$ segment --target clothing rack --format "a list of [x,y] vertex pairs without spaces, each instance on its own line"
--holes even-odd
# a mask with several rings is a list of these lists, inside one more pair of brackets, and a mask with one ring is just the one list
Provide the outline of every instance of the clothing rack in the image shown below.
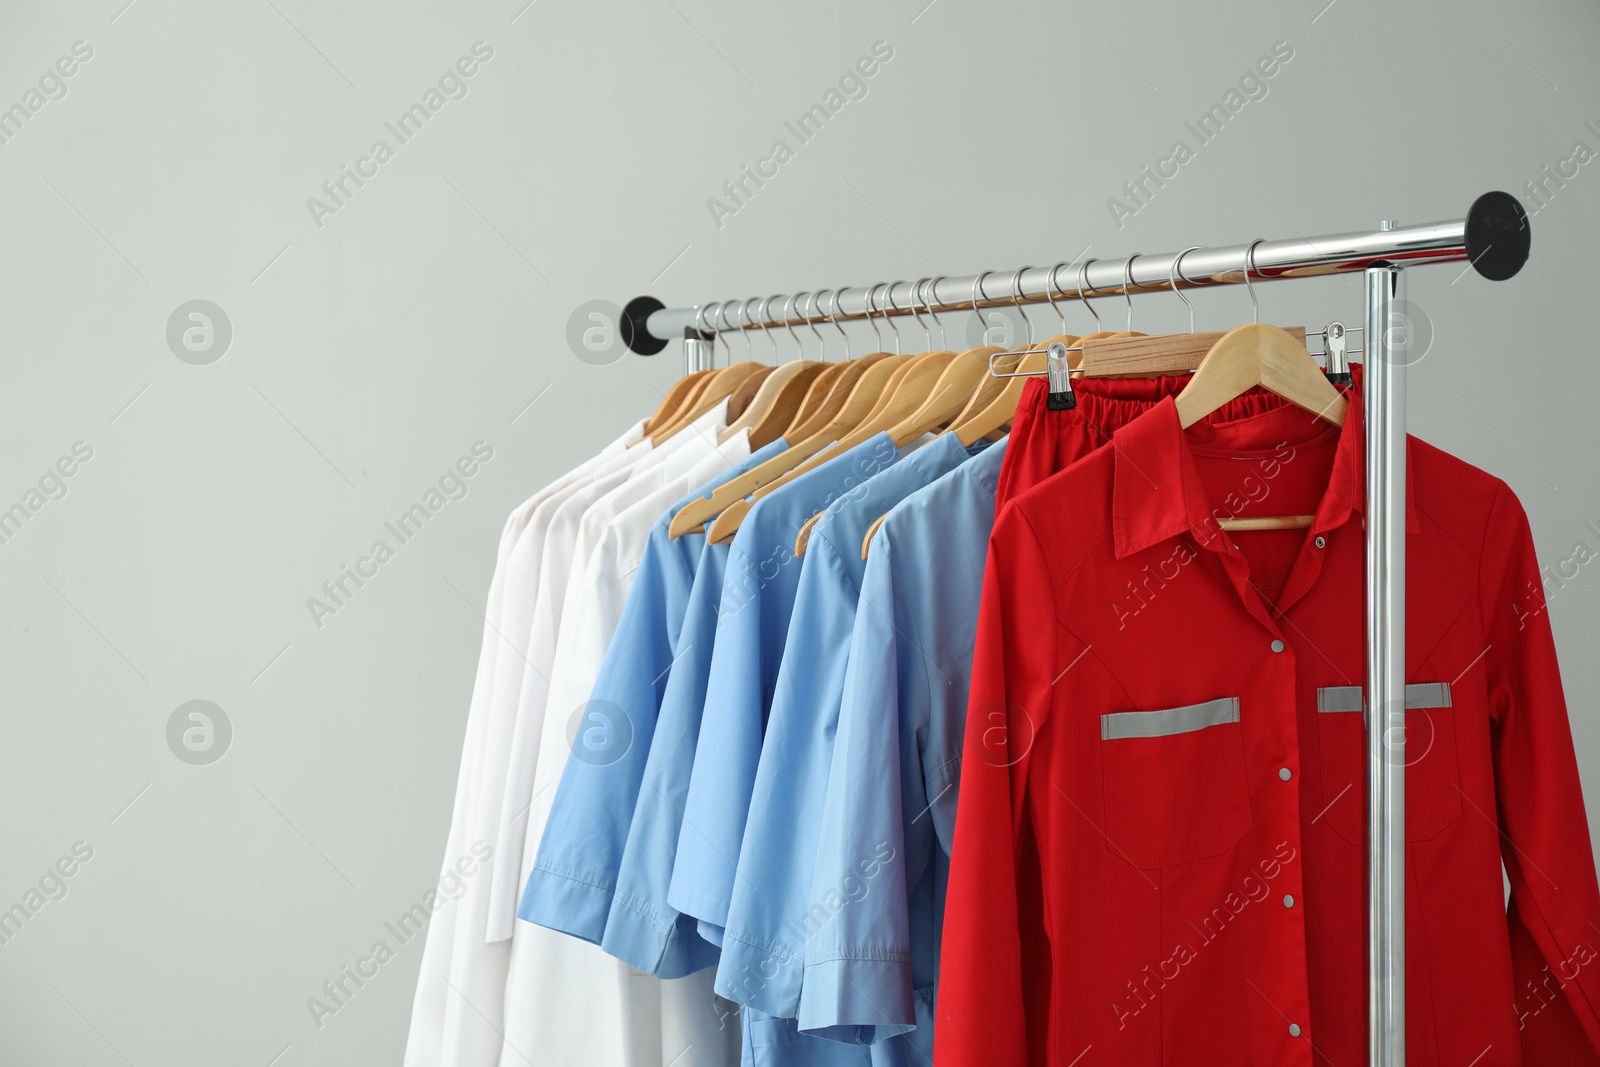
[[1374,1067],[1405,1067],[1405,909],[1404,905],[1406,366],[1406,329],[1394,319],[1405,297],[1406,268],[1464,261],[1481,276],[1496,281],[1513,277],[1528,259],[1531,237],[1527,216],[1516,196],[1492,191],[1476,199],[1463,218],[1405,227],[1384,221],[1377,230],[1204,248],[1002,272],[800,293],[785,297],[780,316],[770,314],[777,296],[670,309],[648,295],[629,301],[620,324],[623,342],[638,355],[655,355],[674,338],[682,338],[691,367],[709,366],[708,342],[717,334],[896,315],[943,312],[1088,298],[1360,272],[1365,274],[1365,436],[1367,463],[1367,693],[1383,695],[1368,702],[1369,1063]]

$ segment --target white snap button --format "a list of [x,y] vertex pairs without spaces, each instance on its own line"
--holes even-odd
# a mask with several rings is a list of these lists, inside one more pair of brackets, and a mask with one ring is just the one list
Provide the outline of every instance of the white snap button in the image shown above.
[[1271,642],[1271,650],[1275,653],[1282,653],[1285,649],[1285,643],[1281,640],[1276,639]]
[[1292,778],[1292,773],[1289,768],[1280,768],[1279,775],[1280,779],[1286,782]]

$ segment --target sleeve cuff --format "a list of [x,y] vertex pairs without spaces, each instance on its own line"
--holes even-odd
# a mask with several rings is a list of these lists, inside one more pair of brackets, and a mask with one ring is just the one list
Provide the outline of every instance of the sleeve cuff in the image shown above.
[[722,948],[714,989],[719,995],[772,1016],[793,1018],[797,1011],[804,970],[803,956],[781,944],[756,943],[745,930],[729,929],[724,932]]
[[614,897],[600,946],[609,954],[648,974],[665,979],[681,978],[715,965],[719,955],[716,947],[699,936],[694,918],[672,913],[670,918],[661,915],[646,905],[619,894]]
[[901,958],[837,958],[806,963],[798,1014],[799,1029],[834,1040],[873,1042],[910,1031],[918,1025],[909,953],[884,953]]
[[520,919],[574,936],[598,945],[601,941],[614,897],[614,889],[583,873],[540,864],[531,871],[517,915]]

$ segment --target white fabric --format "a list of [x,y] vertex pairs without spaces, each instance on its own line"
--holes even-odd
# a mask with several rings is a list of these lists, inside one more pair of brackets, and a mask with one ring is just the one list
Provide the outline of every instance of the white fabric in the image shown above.
[[[648,440],[641,440],[595,463],[586,473],[550,495],[537,507],[539,540],[529,539],[522,551],[513,550],[500,630],[506,647],[498,657],[489,699],[483,751],[469,808],[467,841],[496,842],[504,789],[509,769],[522,766],[517,754],[518,725],[531,692],[541,699],[551,666],[547,648],[559,618],[550,614],[548,604],[560,604],[565,593],[576,521],[595,497],[626,481],[633,470],[654,465],[663,458]],[[451,958],[443,1033],[444,1067],[494,1067],[503,1043],[505,984],[511,959],[507,939],[486,937],[492,864],[469,883],[457,912],[457,932]]]
[[[714,1010],[709,973],[669,984],[646,976],[584,941],[521,921],[515,923],[505,1008],[506,1036],[500,1067],[522,1067],[533,1051],[560,1050],[553,1062],[640,1067],[724,1067],[737,1062],[736,1032]],[[572,572],[550,658],[553,670],[540,707],[525,705],[527,729],[537,732],[526,810],[508,828],[523,835],[521,862],[505,883],[513,888],[512,908],[533,861],[568,749],[565,735],[569,716],[587,699],[616,626],[615,610],[593,610],[607,587],[619,588],[624,598],[653,523],[673,502],[748,453],[748,434],[738,434],[722,447],[716,443],[723,407],[674,436],[675,450],[652,465],[632,468],[628,480],[603,492],[576,525]],[[541,583],[540,600],[555,594],[555,583]],[[496,860],[509,862],[510,845]]]
[[[480,840],[487,845],[492,838],[472,837],[472,817],[486,755],[493,764],[493,749],[486,744],[492,711],[491,701],[497,669],[504,658],[519,658],[520,650],[506,649],[502,628],[507,588],[513,584],[515,550],[543,538],[540,505],[587,478],[594,469],[622,455],[642,438],[643,424],[636,423],[594,457],[537,492],[512,513],[503,528],[487,601],[480,657],[467,719],[467,726],[441,877]],[[465,937],[463,898],[444,895],[428,926],[405,1055],[405,1067],[438,1067],[458,1061],[454,1051],[445,1049],[446,1018],[450,1001],[456,996],[450,988],[453,958],[458,947],[470,948],[480,938]],[[488,961],[490,970],[499,969],[502,985],[505,961]],[[497,1017],[503,1001],[498,994],[489,1003]],[[487,882],[487,872],[480,872],[475,881]]]
[[[520,864],[521,840],[537,757],[543,713],[571,573],[581,573],[593,540],[603,528],[601,503],[635,482],[650,484],[664,464],[672,463],[689,441],[680,434],[654,449],[647,439],[594,468],[592,475],[546,501],[549,515],[541,551],[529,557],[533,576],[522,595],[508,600],[508,611],[516,611],[526,636],[514,674],[506,674],[502,701],[495,705],[504,718],[492,720],[489,744],[500,754],[497,777],[479,787],[486,806],[474,809],[474,826],[499,848],[503,813],[519,827],[510,864],[496,862],[494,866],[515,872]],[[491,943],[510,939],[519,892],[506,893],[505,875],[486,877],[477,933]],[[587,529],[583,519],[593,513],[596,518]]]

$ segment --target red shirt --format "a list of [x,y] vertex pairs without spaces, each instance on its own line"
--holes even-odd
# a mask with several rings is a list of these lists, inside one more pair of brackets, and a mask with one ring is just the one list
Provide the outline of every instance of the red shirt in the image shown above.
[[[945,926],[935,1051],[938,1065],[1363,1064],[1366,1039],[1364,626],[1364,461],[1359,394],[1341,431],[1292,407],[1184,431],[1165,400],[1097,452],[1004,508],[991,541],[975,659]],[[1408,1064],[1490,1067],[1523,1063],[1518,1026],[1540,1002],[1515,987],[1500,863],[1533,946],[1560,978],[1549,985],[1593,1045],[1600,1041],[1600,902],[1575,759],[1531,539],[1521,507],[1504,483],[1419,441],[1409,441],[1408,570],[1407,966]],[[1311,530],[1222,534],[1212,519],[1229,515],[1315,514]]]

